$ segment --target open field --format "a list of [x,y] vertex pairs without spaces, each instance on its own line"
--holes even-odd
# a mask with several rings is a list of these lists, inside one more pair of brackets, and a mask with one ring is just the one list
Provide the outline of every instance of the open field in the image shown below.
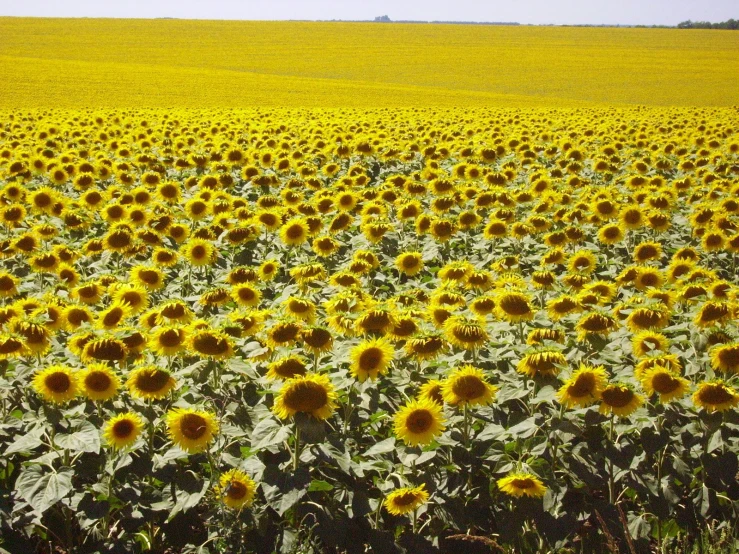
[[739,352],[737,264],[739,253],[739,141],[736,109],[416,110],[15,110],[0,117],[0,492],[1,547],[11,552],[93,551],[210,552],[470,552],[471,544],[483,552],[646,552],[671,549],[700,534],[717,549],[729,548],[739,502]]
[[482,106],[584,106],[589,105],[728,106],[739,104],[739,33],[696,30],[529,27],[342,23],[0,18],[0,107],[216,107],[279,106],[283,107]]

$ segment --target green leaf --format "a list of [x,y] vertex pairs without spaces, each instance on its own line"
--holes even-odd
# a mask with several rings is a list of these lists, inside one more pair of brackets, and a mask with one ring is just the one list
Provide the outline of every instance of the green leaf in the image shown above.
[[256,425],[252,433],[252,447],[256,449],[262,449],[270,447],[283,442],[291,435],[291,431],[289,427],[283,425],[271,418],[265,418]]
[[325,481],[321,480],[317,480],[313,479],[308,488],[308,492],[328,491],[333,490],[334,486]]
[[101,445],[99,431],[92,423],[86,421],[81,423],[79,430],[69,434],[59,434],[55,436],[54,441],[59,448],[65,449],[72,453],[86,452],[95,453],[99,453]]
[[31,466],[21,472],[16,482],[16,492],[22,498],[38,513],[42,513],[66,496],[72,489],[72,478],[75,472],[70,468],[63,468],[56,472],[44,473],[44,468],[37,466]]
[[395,447],[395,437],[391,437],[376,444],[370,448],[365,452],[365,456],[375,456],[393,451]]
[[44,428],[38,427],[27,433],[16,440],[11,444],[8,447],[5,451],[5,455],[23,452],[24,453],[29,453],[44,442],[40,439],[44,432]]

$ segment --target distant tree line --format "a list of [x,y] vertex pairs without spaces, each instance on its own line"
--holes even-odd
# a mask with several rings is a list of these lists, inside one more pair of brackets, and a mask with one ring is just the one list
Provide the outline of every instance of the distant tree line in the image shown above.
[[677,26],[678,28],[689,29],[718,29],[739,30],[739,20],[731,19],[723,22],[713,23],[706,21],[693,21],[689,20],[681,22]]

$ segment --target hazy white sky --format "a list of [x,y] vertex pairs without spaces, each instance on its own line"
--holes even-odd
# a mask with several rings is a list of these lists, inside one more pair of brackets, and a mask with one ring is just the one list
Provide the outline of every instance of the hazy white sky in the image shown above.
[[536,24],[662,24],[673,25],[686,19],[716,21],[739,18],[739,0],[734,0],[0,0],[0,15],[12,16],[91,17],[127,17],[146,18],[167,17],[205,19],[243,19],[247,20],[326,19],[364,20],[387,14],[392,19],[471,21],[511,21]]

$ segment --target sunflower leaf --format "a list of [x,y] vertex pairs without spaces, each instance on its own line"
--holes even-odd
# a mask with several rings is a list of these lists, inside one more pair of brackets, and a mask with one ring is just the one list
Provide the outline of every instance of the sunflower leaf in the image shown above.
[[39,466],[31,466],[23,470],[16,481],[16,492],[22,498],[38,513],[42,513],[66,496],[72,489],[72,478],[75,472],[70,468],[63,468],[56,472],[44,473],[44,469]]

